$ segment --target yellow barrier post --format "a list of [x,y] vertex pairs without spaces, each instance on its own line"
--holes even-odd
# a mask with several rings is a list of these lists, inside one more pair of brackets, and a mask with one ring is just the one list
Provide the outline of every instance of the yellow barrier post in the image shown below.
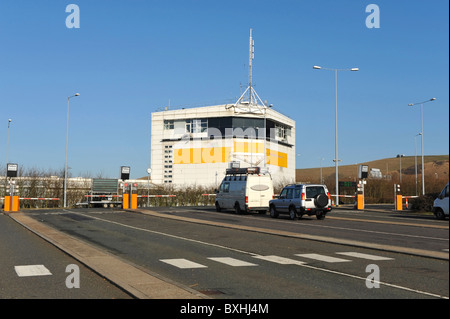
[[131,197],[131,209],[137,209],[137,203],[138,195],[136,194],[132,194]]
[[10,212],[11,210],[11,196],[5,196],[4,199],[4,211],[6,212]]
[[402,203],[403,196],[401,195],[396,195],[396,210],[401,210],[399,211],[403,210],[403,201]]
[[19,203],[19,196],[13,196],[12,199],[12,212],[16,212],[19,211],[20,204]]
[[359,210],[363,210],[364,208],[363,194],[357,194],[357,209]]
[[129,194],[125,193],[123,193],[122,202],[122,209],[128,209],[129,207]]

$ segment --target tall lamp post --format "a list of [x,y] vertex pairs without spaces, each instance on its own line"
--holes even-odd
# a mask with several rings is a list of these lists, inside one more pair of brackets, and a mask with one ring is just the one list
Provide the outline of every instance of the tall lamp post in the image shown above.
[[339,206],[339,196],[338,175],[338,161],[339,163],[338,154],[338,131],[337,110],[337,75],[338,71],[359,71],[359,68],[341,69],[329,68],[325,68],[318,66],[313,66],[313,69],[323,70],[334,71],[335,75],[335,159],[333,160],[335,163],[335,171],[336,187],[335,185],[336,193],[336,206]]
[[[6,163],[5,167],[7,171],[7,168],[9,160],[9,146],[10,128],[10,124],[12,120],[13,119],[8,119],[8,128],[7,132],[6,155]],[[6,179],[5,182],[5,195],[6,193],[6,185],[8,181],[7,173],[5,172]]]
[[421,139],[421,148],[422,172],[422,195],[425,195],[425,191],[424,166],[424,154],[423,129],[423,104],[429,102],[436,100],[436,98],[431,98],[431,99],[421,102],[407,104],[410,106],[420,105],[421,107],[421,133],[420,131]]
[[12,121],[12,119],[8,119],[8,128],[7,141],[6,158],[6,164],[8,164],[9,158],[8,160],[9,152],[9,144],[10,128],[10,124]]
[[417,182],[417,148],[416,137],[422,134],[420,133],[419,133],[414,136],[414,141],[415,157],[415,193],[416,197],[418,195]]
[[80,95],[79,93],[75,93],[73,96],[69,96],[67,100],[67,115],[66,134],[66,143],[65,160],[64,179],[64,208],[68,207],[67,206],[67,185],[68,165],[68,144],[69,124],[69,111],[70,99],[74,97],[76,97]]
[[399,178],[400,182],[398,183],[402,184],[402,159],[401,161],[402,157],[406,156],[403,154],[397,154],[397,156],[396,157],[400,159],[400,167],[399,174],[400,172]]
[[149,198],[150,184],[150,180],[151,168],[147,168],[148,179],[147,190],[148,190],[147,195],[147,207],[149,207]]

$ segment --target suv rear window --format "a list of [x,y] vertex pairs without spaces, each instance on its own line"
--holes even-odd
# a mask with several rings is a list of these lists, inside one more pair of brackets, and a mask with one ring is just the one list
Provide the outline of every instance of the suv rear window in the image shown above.
[[325,194],[325,191],[323,187],[319,186],[311,186],[306,188],[306,198],[313,198],[320,194]]

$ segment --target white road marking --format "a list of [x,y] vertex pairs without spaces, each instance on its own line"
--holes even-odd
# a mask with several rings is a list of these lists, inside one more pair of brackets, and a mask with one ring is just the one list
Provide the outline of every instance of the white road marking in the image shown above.
[[[423,291],[406,287],[388,283],[386,282],[376,281],[378,284],[386,286],[416,293],[444,299],[449,299],[449,297],[447,296],[440,295]],[[312,269],[329,273],[337,274],[338,275],[365,281],[368,280],[366,279],[368,278],[359,276],[341,272],[322,268],[317,267],[305,264],[307,265],[302,265],[302,268],[303,267]]]
[[208,259],[221,263],[231,266],[235,267],[250,266],[257,266],[259,265],[255,264],[240,260],[228,257],[210,257],[212,258],[208,258]]
[[19,277],[42,276],[48,275],[52,275],[52,274],[44,265],[25,265],[21,266],[16,266],[14,267],[16,272]]
[[307,258],[330,263],[345,262],[350,262],[350,260],[343,259],[329,256],[317,254],[294,254],[297,256]]
[[207,268],[207,266],[190,261],[186,259],[161,259],[160,261],[171,265],[181,269],[201,268]]
[[393,260],[393,258],[386,257],[374,255],[367,254],[355,252],[337,252],[336,254],[359,258],[377,261],[386,260]]
[[285,265],[293,264],[298,265],[302,265],[306,263],[304,262],[288,258],[278,256],[274,255],[263,256],[257,255],[259,256],[252,256],[255,258],[272,262]]

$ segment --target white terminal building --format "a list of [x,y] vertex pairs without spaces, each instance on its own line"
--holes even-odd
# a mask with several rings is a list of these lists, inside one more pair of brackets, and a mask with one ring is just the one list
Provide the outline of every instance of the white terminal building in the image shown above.
[[239,105],[217,105],[213,106],[173,110],[168,110],[152,113],[151,132],[151,174],[152,182],[156,184],[162,184],[218,186],[225,175],[225,170],[233,165],[240,167],[248,167],[257,166],[268,169],[272,176],[274,183],[279,182],[287,183],[295,181],[295,121],[268,107],[259,108],[257,112],[250,112],[239,108]]
[[253,42],[250,29],[249,86],[236,103],[202,107],[177,109],[173,110],[166,108],[162,111],[153,112],[151,122],[151,179],[154,184],[172,184],[178,186],[211,186],[218,187],[226,173],[226,169],[232,167],[258,167],[269,171],[275,184],[279,182],[284,184],[295,182],[295,121],[271,108],[267,103],[263,103],[252,87],[252,78]]

